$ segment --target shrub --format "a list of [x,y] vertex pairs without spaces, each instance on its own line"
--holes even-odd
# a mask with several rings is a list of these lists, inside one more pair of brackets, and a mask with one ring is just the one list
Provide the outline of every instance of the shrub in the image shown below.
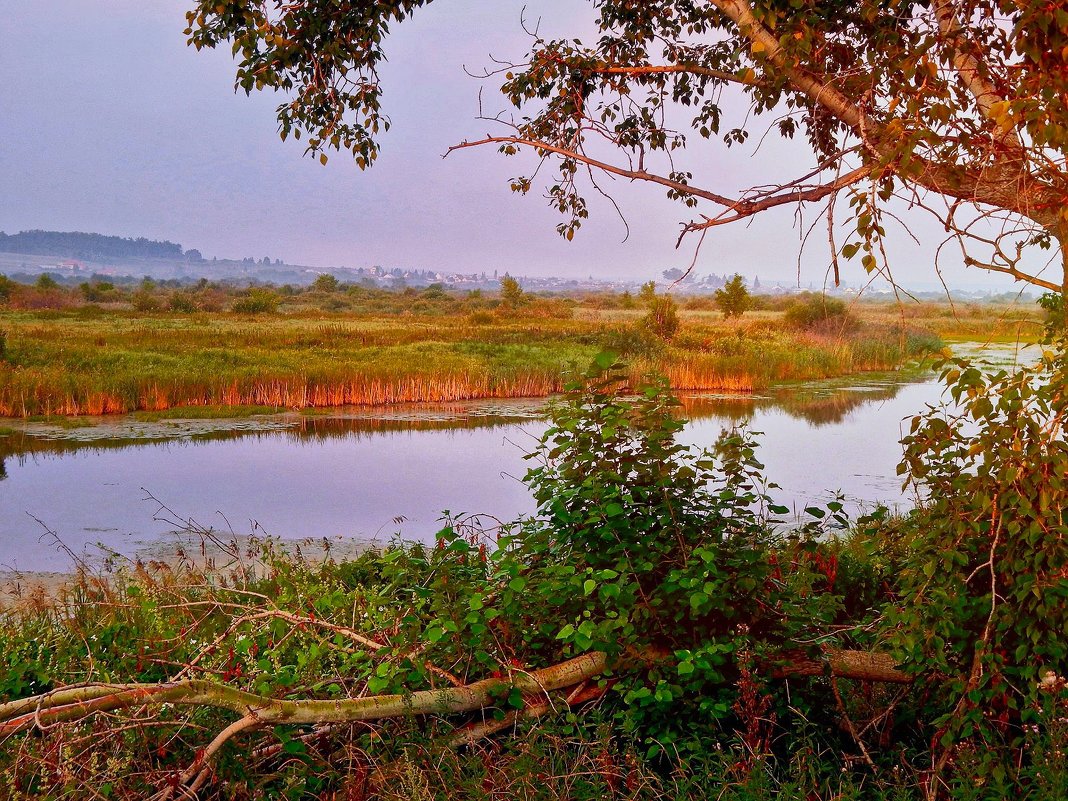
[[191,293],[186,291],[178,291],[171,296],[168,302],[168,306],[171,311],[181,313],[193,313],[197,311],[198,307],[195,299]]
[[784,318],[786,323],[796,328],[807,329],[817,329],[842,332],[856,327],[859,323],[854,316],[850,314],[844,301],[821,294],[806,292],[789,304],[785,311]]
[[152,312],[157,311],[162,307],[159,299],[151,289],[142,287],[134,291],[131,296],[131,304],[134,310],[141,312]]
[[59,284],[50,274],[44,273],[40,275],[35,283],[36,288],[43,291],[49,291],[59,289]]
[[95,281],[91,283],[85,281],[79,285],[79,289],[86,301],[93,303],[105,302],[115,299],[115,284],[105,281]]
[[751,299],[743,277],[739,274],[735,274],[731,279],[727,281],[723,288],[716,291],[714,296],[716,304],[726,319],[733,317],[740,317],[751,307]]
[[963,743],[984,753],[1015,742],[1029,723],[1046,672],[1062,677],[1068,674],[1068,474],[1068,444],[1065,439],[1068,416],[1068,357],[1062,344],[1057,354],[1048,352],[1038,366],[1011,373],[1000,371],[990,376],[964,361],[949,362],[942,375],[957,408],[936,410],[915,419],[904,442],[905,457],[900,469],[925,499],[906,524],[910,556],[900,578],[901,599],[888,610],[897,654],[910,669],[925,676],[937,705],[937,724],[942,747]]
[[246,296],[234,302],[231,307],[232,311],[239,313],[254,314],[276,312],[281,301],[280,296],[272,290],[261,288],[251,288]]
[[500,279],[500,295],[502,305],[512,308],[516,308],[526,300],[525,295],[518,281],[506,273],[504,277]]
[[324,273],[318,276],[311,285],[311,289],[318,292],[331,293],[339,290],[340,286],[339,280],[333,275]]
[[1065,329],[1065,309],[1064,298],[1060,293],[1044,293],[1036,302],[1045,312],[1045,336],[1048,341],[1052,340]]
[[641,325],[656,336],[664,340],[671,340],[677,332],[680,324],[677,311],[677,304],[671,296],[656,296],[650,302],[649,310],[642,320]]

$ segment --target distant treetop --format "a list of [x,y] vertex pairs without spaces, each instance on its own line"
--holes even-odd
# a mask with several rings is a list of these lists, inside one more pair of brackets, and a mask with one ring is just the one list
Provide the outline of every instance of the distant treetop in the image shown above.
[[179,259],[187,257],[199,260],[200,252],[193,250],[184,253],[179,243],[151,240],[143,237],[129,238],[82,232],[63,232],[39,230],[29,230],[10,235],[0,232],[0,251],[34,255],[43,255],[81,259],[112,258],[160,258]]

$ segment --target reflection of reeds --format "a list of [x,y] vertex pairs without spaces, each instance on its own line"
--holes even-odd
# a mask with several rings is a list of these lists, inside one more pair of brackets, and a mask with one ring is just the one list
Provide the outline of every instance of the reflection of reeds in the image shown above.
[[212,428],[201,430],[166,424],[159,426],[152,434],[143,436],[115,434],[101,437],[38,435],[16,430],[0,435],[0,480],[5,476],[4,461],[13,457],[19,464],[37,455],[59,456],[76,452],[95,453],[139,447],[172,445],[176,443],[193,444],[233,440],[251,440],[284,438],[295,443],[308,443],[342,439],[359,439],[377,434],[422,431],[461,430],[504,427],[532,419],[529,414],[510,416],[504,413],[464,415],[459,409],[455,415],[443,408],[441,417],[426,418],[410,417],[290,417],[261,428]]
[[738,397],[707,397],[682,395],[681,400],[686,416],[691,419],[721,417],[733,420],[740,420],[752,416],[757,409],[772,408],[780,409],[791,417],[802,419],[816,427],[842,422],[850,413],[869,403],[886,401],[895,398],[901,388],[901,384],[890,384],[876,389],[852,390],[817,390],[807,388],[778,390],[762,396]]

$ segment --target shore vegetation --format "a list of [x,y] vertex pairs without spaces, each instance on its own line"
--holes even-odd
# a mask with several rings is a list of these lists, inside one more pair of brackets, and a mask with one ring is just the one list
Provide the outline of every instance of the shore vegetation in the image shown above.
[[634,381],[649,370],[665,375],[676,390],[754,391],[779,382],[833,377],[862,371],[890,369],[941,349],[943,336],[1030,338],[1041,333],[1040,313],[996,306],[953,309],[933,305],[897,308],[809,295],[754,299],[746,320],[720,320],[715,299],[658,294],[654,286],[645,287],[636,302],[628,295],[541,296],[523,292],[517,298],[446,290],[439,286],[391,291],[317,282],[307,289],[257,287],[242,289],[205,282],[171,288],[146,281],[126,287],[97,281],[91,292],[53,282],[46,288],[15,283],[0,306],[0,416],[96,415],[137,411],[158,412],[176,408],[257,406],[279,409],[502,397],[545,396],[562,390],[565,371],[586,363],[603,347],[622,353],[632,366]]

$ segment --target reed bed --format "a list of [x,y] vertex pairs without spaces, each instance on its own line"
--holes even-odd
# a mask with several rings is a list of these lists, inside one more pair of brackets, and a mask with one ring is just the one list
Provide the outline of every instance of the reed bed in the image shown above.
[[[460,318],[356,318],[326,319],[275,317],[257,321],[225,315],[139,315],[119,313],[88,318],[75,312],[0,313],[0,325],[8,334],[6,355],[0,362],[0,416],[101,415],[138,411],[159,412],[180,407],[262,406],[285,409],[415,402],[448,402],[482,398],[541,397],[560,390],[568,372],[586,367],[619,323],[588,320],[520,320],[473,327]],[[746,392],[784,381],[814,379],[892,367],[930,345],[883,328],[866,329],[845,338],[786,331],[774,322],[758,321],[743,327],[712,321],[689,322],[671,345],[663,344],[652,353],[628,356],[634,381],[647,372],[661,372],[677,389]]]

